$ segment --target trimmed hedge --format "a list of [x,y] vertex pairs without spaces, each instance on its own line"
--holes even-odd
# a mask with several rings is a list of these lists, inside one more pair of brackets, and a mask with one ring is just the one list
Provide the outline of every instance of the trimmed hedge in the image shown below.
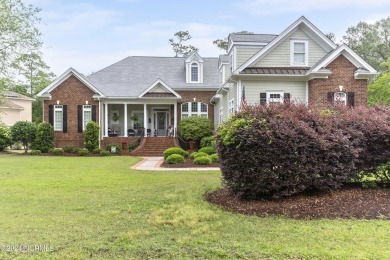
[[41,153],[41,151],[39,150],[31,150],[30,153],[30,155],[40,155]]
[[0,124],[0,151],[3,151],[8,147],[12,145],[11,131],[4,125]]
[[76,149],[77,148],[72,145],[66,145],[62,148],[65,153],[75,153]]
[[89,154],[89,150],[85,148],[80,148],[79,150],[78,148],[77,154],[80,156],[85,156]]
[[171,154],[173,155],[169,155],[166,159],[166,162],[169,164],[174,164],[183,163],[184,161],[184,157],[182,155],[178,154]]
[[198,152],[203,152],[209,155],[216,153],[216,149],[212,147],[204,147],[200,149],[199,148]]
[[100,156],[110,156],[111,154],[109,151],[103,150],[100,152]]
[[184,157],[188,157],[189,153],[181,148],[177,147],[172,147],[167,149],[163,152],[164,158],[165,159],[169,156],[173,154],[178,154]]
[[358,133],[357,128],[349,127],[348,129],[341,127],[345,118],[344,113],[336,113],[329,115],[320,115],[318,111],[308,110],[304,105],[284,104],[283,105],[250,107],[234,116],[219,128],[217,136],[219,140],[218,147],[224,184],[228,186],[231,190],[242,197],[251,197],[270,196],[274,197],[287,196],[312,189],[323,190],[335,189],[356,176],[356,163],[359,157],[360,143],[354,138],[363,137],[362,133]]
[[92,152],[95,149],[99,147],[99,126],[96,122],[92,121],[88,122],[85,128],[85,130],[83,134],[84,136],[84,145],[87,150]]
[[211,155],[210,154],[210,158],[212,162],[213,163],[218,163],[219,161],[218,153],[217,155],[216,153]]
[[53,155],[58,156],[65,154],[64,153],[64,151],[60,148],[54,148],[56,149],[52,149],[51,152]]
[[47,122],[43,122],[39,124],[38,125],[36,129],[36,136],[32,143],[31,148],[35,150],[39,150],[45,153],[47,153],[50,149],[54,148],[54,138],[55,140],[54,130],[53,126],[49,123]]
[[208,154],[204,152],[198,152],[194,155],[194,159],[201,157],[208,157]]
[[216,145],[216,142],[215,137],[211,136],[206,136],[208,137],[203,137],[200,142],[200,146],[201,148],[206,147],[214,147],[215,149]]
[[94,149],[93,149],[92,153],[95,154],[100,154],[101,150],[100,148],[96,148]]
[[197,155],[197,152],[192,152],[189,157],[190,160],[194,160],[196,155]]
[[194,164],[201,165],[207,165],[211,164],[212,161],[211,160],[207,155],[207,157],[205,156],[201,157],[199,157],[195,158],[194,163]]

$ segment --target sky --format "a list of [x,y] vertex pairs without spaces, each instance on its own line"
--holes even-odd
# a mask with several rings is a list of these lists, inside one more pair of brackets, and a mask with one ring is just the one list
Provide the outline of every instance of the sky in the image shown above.
[[234,32],[246,30],[255,33],[278,34],[303,15],[324,33],[334,32],[339,42],[349,27],[354,26],[360,21],[373,22],[390,16],[390,0],[304,0],[298,1],[286,0],[174,0],[25,0],[23,1],[41,9],[39,15],[42,19],[40,29],[43,34],[43,49],[44,59],[54,73],[58,76],[71,67],[84,74],[88,75],[112,64],[129,56],[175,56],[168,41],[178,31],[188,31],[193,38],[187,42],[199,48],[199,54],[204,57],[216,57],[224,52],[211,43],[215,40],[226,38],[230,32]]

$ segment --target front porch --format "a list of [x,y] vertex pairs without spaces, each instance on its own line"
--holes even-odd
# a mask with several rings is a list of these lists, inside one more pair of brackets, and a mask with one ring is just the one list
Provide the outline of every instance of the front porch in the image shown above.
[[176,136],[177,122],[177,101],[171,103],[141,104],[125,102],[121,103],[108,102],[104,102],[101,107],[102,113],[101,132],[102,140],[104,139],[121,137],[122,138],[143,136],[148,137],[157,137]]

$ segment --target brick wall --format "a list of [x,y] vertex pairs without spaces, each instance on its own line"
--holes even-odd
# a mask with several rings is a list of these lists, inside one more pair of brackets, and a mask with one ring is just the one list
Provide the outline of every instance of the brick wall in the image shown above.
[[309,81],[309,106],[314,107],[318,109],[324,109],[328,107],[327,92],[339,92],[339,85],[343,86],[343,92],[355,92],[355,106],[363,105],[367,105],[367,80],[361,79],[355,79],[354,75],[356,68],[349,60],[342,55],[341,55],[329,64],[326,68],[330,70],[333,73],[326,79],[314,79]]
[[98,121],[99,115],[99,102],[92,99],[92,97],[95,93],[75,77],[72,75],[57,87],[51,92],[52,100],[44,101],[44,120],[49,122],[48,113],[49,109],[49,105],[56,105],[58,100],[60,105],[67,105],[67,133],[63,133],[62,131],[55,131],[55,147],[62,147],[66,145],[73,145],[79,147],[83,147],[83,133],[78,133],[77,110],[77,105],[85,105],[87,100],[89,105],[96,105],[96,117]]
[[178,122],[182,121],[181,120],[181,104],[194,101],[194,98],[196,98],[196,102],[200,102],[204,103],[208,105],[208,118],[214,122],[214,105],[210,103],[211,98],[215,95],[216,91],[215,90],[213,91],[176,91],[182,98],[182,100],[180,104],[179,102],[177,108]]

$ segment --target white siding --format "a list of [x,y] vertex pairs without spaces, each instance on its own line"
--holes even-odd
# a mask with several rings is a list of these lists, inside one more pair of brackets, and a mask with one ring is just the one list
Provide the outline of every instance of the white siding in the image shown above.
[[[236,104],[237,102],[237,82],[236,84],[232,84],[229,89],[228,103],[231,99],[234,99],[234,107],[236,112],[237,110]],[[228,111],[228,105],[230,104],[226,103],[227,109]]]
[[238,46],[237,49],[237,55],[236,53],[237,59],[237,67],[241,66],[244,62],[245,62],[261,49],[262,47],[257,46],[255,47],[246,47]]
[[165,93],[169,93],[169,91],[163,86],[161,85],[163,84],[158,83],[160,84],[158,84],[151,90],[148,92],[154,92]]
[[290,67],[290,40],[308,40],[309,57],[309,66],[313,66],[316,63],[323,57],[328,53],[319,45],[304,32],[298,28],[291,36],[286,38],[283,42],[279,43],[276,47],[263,57],[264,58],[254,65],[257,67]]
[[290,93],[292,101],[296,102],[305,103],[306,97],[306,82],[294,81],[282,81],[242,81],[242,85],[245,86],[245,92],[246,100],[248,105],[258,105],[260,102],[260,93],[270,91],[282,91],[285,93]]

